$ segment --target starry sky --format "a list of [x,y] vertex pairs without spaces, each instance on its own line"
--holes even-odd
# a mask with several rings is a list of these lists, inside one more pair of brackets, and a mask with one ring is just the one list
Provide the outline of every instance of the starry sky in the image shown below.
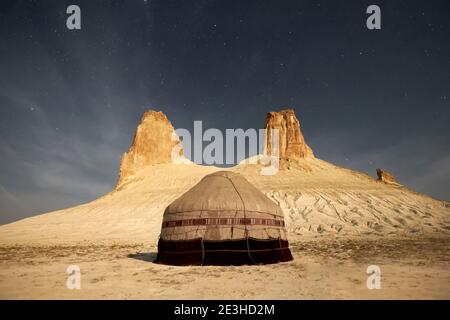
[[[115,186],[121,156],[128,148],[143,112],[149,109],[163,110],[176,128],[192,129],[194,120],[203,120],[203,128],[263,128],[266,112],[289,106],[295,109],[307,141],[319,158],[375,176],[375,168],[381,167],[393,173],[399,181],[415,190],[450,201],[450,2],[446,0],[347,1],[313,0],[278,1],[245,0],[241,1],[218,0],[156,1],[147,0],[71,1],[53,0],[1,0],[0,8],[0,224],[33,215],[90,201],[111,190]],[[382,30],[368,30],[366,8],[373,3],[381,7]],[[66,9],[71,3],[81,7],[81,30],[68,30]]]

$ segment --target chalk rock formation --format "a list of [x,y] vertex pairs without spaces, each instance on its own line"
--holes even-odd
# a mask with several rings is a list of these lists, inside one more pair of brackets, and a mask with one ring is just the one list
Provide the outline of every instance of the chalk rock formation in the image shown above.
[[301,131],[299,120],[297,118],[293,109],[288,108],[277,112],[270,112],[267,114],[265,127],[267,135],[265,145],[265,155],[271,155],[273,149],[272,142],[273,130],[278,128],[279,142],[279,153],[280,159],[295,159],[309,157],[313,157],[313,151],[306,143],[303,135]]
[[179,139],[171,123],[163,112],[150,110],[144,113],[141,122],[137,128],[135,134],[132,144],[128,152],[124,153],[121,160],[119,178],[116,187],[117,190],[125,181],[129,177],[134,175],[144,167],[155,164],[172,163],[172,152],[175,152],[180,158],[184,158],[183,149]]
[[397,184],[396,178],[390,173],[382,169],[378,168],[376,170],[378,178],[378,181],[381,181],[386,183]]

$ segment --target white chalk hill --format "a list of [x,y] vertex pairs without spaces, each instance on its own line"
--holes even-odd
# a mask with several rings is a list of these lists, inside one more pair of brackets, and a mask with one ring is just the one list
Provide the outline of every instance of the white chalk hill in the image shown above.
[[[367,175],[336,166],[314,157],[312,150],[307,145],[301,132],[299,122],[291,108],[282,111],[269,113],[266,122],[267,131],[278,129],[280,133],[280,171],[274,176],[264,176],[260,174],[261,165],[244,163],[228,169],[240,173],[283,209],[290,241],[300,241],[304,238],[319,237],[399,237],[450,236],[450,204],[412,191],[404,186],[377,181]],[[132,146],[122,159],[118,184],[114,190],[94,201],[74,207],[44,214],[14,222],[0,227],[0,244],[42,244],[47,245],[89,243],[141,243],[156,244],[160,230],[163,212],[166,206],[198,182],[203,176],[223,168],[193,164],[186,160],[184,164],[170,164],[172,148],[179,142],[172,140],[173,127],[162,112],[149,111],[145,113],[135,135]],[[266,150],[273,148],[268,140]]]

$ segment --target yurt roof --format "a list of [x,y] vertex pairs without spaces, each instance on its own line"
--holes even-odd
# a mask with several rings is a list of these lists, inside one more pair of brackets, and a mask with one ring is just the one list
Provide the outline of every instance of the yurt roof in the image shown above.
[[259,212],[276,216],[284,216],[280,207],[267,197],[240,174],[228,171],[219,171],[206,176],[196,185],[185,193],[166,208],[165,214],[172,214],[196,211],[210,211],[214,210],[221,211],[248,211]]

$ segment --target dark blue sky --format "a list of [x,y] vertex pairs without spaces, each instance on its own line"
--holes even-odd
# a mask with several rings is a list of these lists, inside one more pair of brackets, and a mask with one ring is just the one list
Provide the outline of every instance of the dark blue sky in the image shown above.
[[[449,0],[395,1],[150,1],[44,1],[1,0],[0,9],[0,223],[92,200],[112,189],[116,181],[121,154],[127,150],[142,113],[150,108],[164,111],[176,128],[192,128],[193,120],[203,120],[204,128],[263,128],[266,112],[288,106],[295,108],[308,143],[319,158],[373,175],[379,166],[395,174],[400,182],[416,190],[440,198],[450,200],[450,4]],[[371,31],[366,28],[366,7],[371,4],[380,5],[382,12],[382,30]],[[69,4],[79,4],[82,14],[82,30],[71,31],[66,28],[66,9]]]

